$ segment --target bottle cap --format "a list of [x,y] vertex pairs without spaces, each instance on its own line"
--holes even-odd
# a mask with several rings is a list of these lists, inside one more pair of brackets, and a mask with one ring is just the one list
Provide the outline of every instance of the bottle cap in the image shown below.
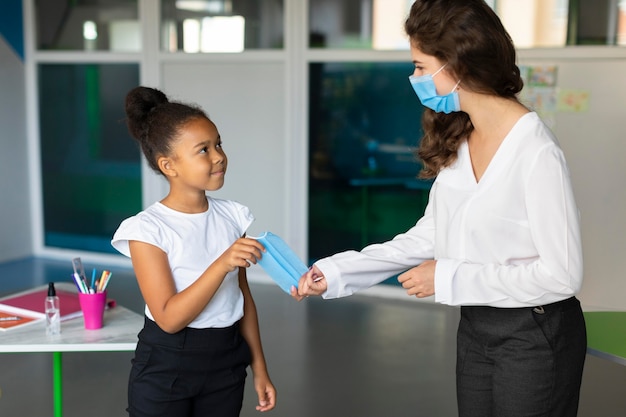
[[54,282],[50,282],[48,286],[48,296],[56,296],[56,290],[55,292]]

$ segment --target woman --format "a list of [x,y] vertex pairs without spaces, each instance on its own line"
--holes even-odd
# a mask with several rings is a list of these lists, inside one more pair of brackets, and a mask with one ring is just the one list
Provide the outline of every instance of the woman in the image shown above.
[[418,153],[424,165],[421,177],[435,177],[424,216],[410,230],[385,243],[370,245],[359,252],[348,251],[317,261],[291,292],[297,300],[312,294],[330,298],[347,296],[396,274],[408,294],[421,298],[435,295],[435,302],[462,307],[457,342],[457,397],[460,417],[576,416],[586,348],[586,334],[582,310],[575,296],[582,284],[582,254],[578,212],[565,159],[555,137],[535,113],[523,106],[516,97],[523,87],[513,43],[493,10],[482,0],[416,0],[405,23],[415,70],[409,81],[426,109],[423,118],[423,136]]

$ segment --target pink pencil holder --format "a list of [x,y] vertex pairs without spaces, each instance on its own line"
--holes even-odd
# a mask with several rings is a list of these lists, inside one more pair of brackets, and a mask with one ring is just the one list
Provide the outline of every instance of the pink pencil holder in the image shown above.
[[92,294],[78,293],[79,300],[84,320],[84,325],[85,329],[99,329],[103,327],[103,318],[106,302],[106,292]]

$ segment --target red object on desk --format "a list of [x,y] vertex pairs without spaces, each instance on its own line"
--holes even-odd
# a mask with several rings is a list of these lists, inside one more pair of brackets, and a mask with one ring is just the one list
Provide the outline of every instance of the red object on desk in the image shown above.
[[[47,296],[47,287],[40,290],[20,295],[15,296],[0,300],[0,305],[5,305],[45,314],[44,301]],[[59,298],[60,303],[61,317],[62,321],[81,316],[82,313],[77,293],[57,289],[56,294]]]
[[29,317],[22,315],[18,315],[12,312],[3,312],[0,306],[0,331],[2,331],[33,322],[38,319],[34,317]]

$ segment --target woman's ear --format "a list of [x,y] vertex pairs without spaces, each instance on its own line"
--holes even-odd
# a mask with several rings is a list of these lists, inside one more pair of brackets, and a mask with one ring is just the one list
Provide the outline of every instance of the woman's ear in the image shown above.
[[166,157],[162,156],[157,159],[157,163],[160,170],[166,177],[173,177],[177,176],[177,173],[175,169],[174,170],[174,165],[171,159],[171,158]]

